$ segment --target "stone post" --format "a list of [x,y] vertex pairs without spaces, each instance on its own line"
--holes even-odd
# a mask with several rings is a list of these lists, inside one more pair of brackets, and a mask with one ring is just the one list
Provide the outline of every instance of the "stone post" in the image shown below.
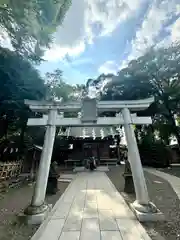
[[124,158],[125,163],[124,174],[123,174],[125,181],[124,192],[132,194],[135,193],[134,184],[132,174],[130,163],[130,158],[129,154],[130,156],[129,152],[127,152],[128,156],[125,156],[125,160]]
[[124,108],[122,111],[124,122],[125,133],[128,146],[128,155],[130,162],[131,169],[133,178],[136,196],[136,201],[131,205],[137,217],[140,221],[147,221],[162,220],[163,216],[151,202],[150,202],[147,189],[146,183],[142,166],[141,162],[138,148],[132,124],[132,121],[130,112],[128,108]]
[[54,122],[56,118],[57,114],[57,110],[49,110],[47,126],[45,136],[44,143],[41,155],[38,172],[31,204],[25,211],[25,214],[28,215],[29,219],[32,224],[35,223],[39,223],[43,221],[47,214],[49,210],[49,206],[45,203],[45,198],[48,179],[49,172],[50,168],[51,160],[53,149],[55,137],[56,129]]

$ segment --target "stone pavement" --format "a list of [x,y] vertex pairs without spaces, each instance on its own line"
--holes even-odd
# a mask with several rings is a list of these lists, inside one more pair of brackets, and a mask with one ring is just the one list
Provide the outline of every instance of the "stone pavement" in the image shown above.
[[125,202],[105,173],[101,172],[91,172],[87,173],[78,173],[63,195],[59,200],[53,209],[49,217],[41,226],[31,240],[150,240],[151,238],[147,234],[145,230],[142,226],[136,219],[134,215]]

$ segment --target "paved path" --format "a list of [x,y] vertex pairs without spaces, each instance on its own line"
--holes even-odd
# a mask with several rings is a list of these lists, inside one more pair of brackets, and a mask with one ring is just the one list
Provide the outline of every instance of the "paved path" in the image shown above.
[[150,240],[151,238],[147,234],[145,230],[142,226],[136,219],[122,197],[117,191],[105,173],[101,172],[93,172],[91,173],[79,173],[69,186],[54,208],[50,217],[40,228],[31,240]]
[[160,177],[164,179],[169,182],[176,193],[179,199],[180,199],[180,179],[178,177],[162,172],[157,170],[153,168],[144,168],[144,170],[150,173]]

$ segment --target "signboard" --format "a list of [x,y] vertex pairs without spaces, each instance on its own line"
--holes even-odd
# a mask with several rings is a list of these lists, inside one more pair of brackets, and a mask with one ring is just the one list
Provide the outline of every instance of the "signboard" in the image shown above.
[[97,114],[96,99],[84,98],[86,99],[83,99],[82,103],[82,107],[81,114],[82,112],[81,118],[81,122],[83,123],[87,122],[96,123],[97,121]]

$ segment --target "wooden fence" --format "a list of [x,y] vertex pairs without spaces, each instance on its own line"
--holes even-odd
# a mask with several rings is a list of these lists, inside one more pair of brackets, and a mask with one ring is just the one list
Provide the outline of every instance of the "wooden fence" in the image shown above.
[[10,179],[18,176],[19,175],[20,175],[22,168],[22,161],[17,161],[19,162],[5,162],[7,163],[0,162],[0,181],[7,180],[5,179]]

